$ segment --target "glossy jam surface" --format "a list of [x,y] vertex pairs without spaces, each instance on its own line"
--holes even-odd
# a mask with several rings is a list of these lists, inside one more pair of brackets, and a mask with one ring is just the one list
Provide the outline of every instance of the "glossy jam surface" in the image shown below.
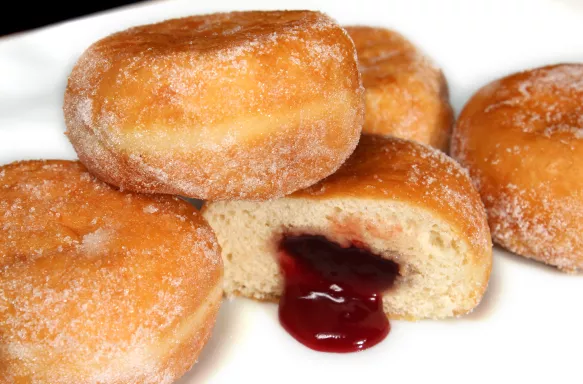
[[392,286],[399,272],[398,264],[375,255],[363,248],[355,245],[345,248],[328,240],[321,235],[284,236],[279,245],[280,264],[285,280],[285,286],[279,305],[279,316],[281,324],[291,335],[306,346],[315,350],[329,352],[351,352],[366,349],[382,341],[391,329],[382,307],[382,293]]

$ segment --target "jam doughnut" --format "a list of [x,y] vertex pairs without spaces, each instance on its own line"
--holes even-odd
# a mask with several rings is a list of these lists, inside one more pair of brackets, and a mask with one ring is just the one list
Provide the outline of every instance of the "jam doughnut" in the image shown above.
[[[363,135],[355,152],[337,172],[315,185],[280,199],[263,202],[239,201],[205,203],[202,212],[217,235],[225,265],[225,292],[229,295],[240,295],[260,300],[286,300],[294,307],[293,299],[287,292],[322,292],[319,297],[336,295],[327,288],[340,286],[351,299],[358,297],[381,298],[380,308],[391,318],[417,319],[450,317],[467,313],[477,306],[487,286],[492,263],[492,244],[483,205],[467,174],[458,164],[438,150],[402,139]],[[324,312],[317,308],[302,306],[304,314]],[[335,347],[321,344],[314,349],[331,350]],[[287,310],[280,301],[280,315]],[[378,323],[377,308],[371,314]],[[294,328],[293,318],[285,328]],[[343,267],[351,264],[349,272]]]
[[357,144],[364,119],[364,96],[353,42],[343,29],[323,13],[306,11],[234,12],[190,17],[137,27],[109,36],[93,44],[81,57],[71,73],[65,95],[64,110],[68,136],[83,164],[94,174],[106,182],[131,191],[182,195],[191,198],[216,200],[241,199],[260,200],[282,196],[315,183],[335,171],[353,151]]
[[117,384],[134,383],[169,384],[182,375],[191,367],[210,335],[222,297],[222,264],[219,248],[212,230],[191,205],[174,197],[138,195],[118,191],[91,176],[79,162],[61,161],[25,161],[0,167],[0,347],[0,383],[43,383],[60,384],[83,383]]
[[356,47],[363,84],[365,88],[365,121],[362,133],[371,134],[388,135],[416,141],[446,151],[449,143],[449,137],[453,122],[453,113],[449,102],[448,87],[442,72],[438,69],[410,42],[396,32],[382,28],[354,26],[346,28]]
[[555,266],[564,271],[583,270],[583,64],[559,64],[516,73],[490,83],[478,91],[465,106],[454,129],[452,140],[452,155],[467,168],[484,201],[494,242],[516,254]]

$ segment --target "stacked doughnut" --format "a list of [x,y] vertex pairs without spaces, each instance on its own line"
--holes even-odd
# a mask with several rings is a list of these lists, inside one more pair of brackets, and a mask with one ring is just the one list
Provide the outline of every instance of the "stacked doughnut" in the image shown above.
[[64,108],[67,133],[80,159],[91,172],[112,185],[139,192],[177,194],[193,198],[216,200],[243,199],[261,200],[280,197],[310,185],[334,172],[354,150],[359,138],[364,117],[363,94],[354,45],[346,32],[327,16],[317,12],[286,11],[282,12],[239,12],[190,17],[130,29],[107,37],[93,44],[81,57],[71,73],[65,95]]

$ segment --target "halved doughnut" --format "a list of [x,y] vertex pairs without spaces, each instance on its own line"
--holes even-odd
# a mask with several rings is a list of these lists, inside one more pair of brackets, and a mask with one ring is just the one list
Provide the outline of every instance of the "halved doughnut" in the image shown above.
[[492,246],[483,205],[467,174],[458,164],[438,150],[404,140],[363,135],[355,152],[338,172],[313,186],[283,198],[264,202],[235,201],[206,203],[201,212],[216,232],[225,265],[225,292],[230,295],[240,295],[261,300],[277,300],[282,293],[283,283],[278,254],[282,239],[296,235],[318,236],[343,247],[360,247],[398,264],[399,273],[391,290],[383,295],[384,310],[389,317],[410,319],[441,318],[468,313],[478,304],[487,286],[492,262]]

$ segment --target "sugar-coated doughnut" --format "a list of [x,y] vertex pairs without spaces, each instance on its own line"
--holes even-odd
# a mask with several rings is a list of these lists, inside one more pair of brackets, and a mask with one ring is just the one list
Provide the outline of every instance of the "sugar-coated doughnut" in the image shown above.
[[140,195],[120,192],[90,175],[80,163],[67,161],[24,161],[0,167],[0,332],[0,383],[102,384],[169,384],[186,372],[192,365],[209,337],[222,297],[222,264],[216,238],[207,223],[188,203],[173,197]]
[[485,204],[494,241],[514,253],[552,265],[566,271],[583,270],[583,64],[560,64],[520,72],[495,81],[481,88],[465,106],[454,129],[452,140],[452,153],[469,171]]
[[81,57],[71,73],[65,95],[64,110],[69,137],[81,160],[91,172],[107,182],[125,189],[139,192],[176,194],[199,199],[264,199],[282,196],[313,184],[336,170],[354,150],[359,138],[364,117],[364,96],[353,42],[342,28],[325,14],[308,11],[234,12],[190,17],[137,27],[109,36],[93,44]]
[[319,235],[344,247],[355,244],[399,264],[399,275],[392,290],[383,296],[384,311],[389,317],[410,319],[441,318],[467,313],[479,303],[487,286],[492,262],[492,244],[483,205],[466,172],[454,161],[438,150],[402,139],[363,135],[355,152],[337,172],[315,185],[280,199],[263,202],[236,201],[204,203],[203,214],[217,234],[225,265],[225,292],[230,295],[241,295],[261,300],[277,300],[282,292],[282,275],[277,262],[278,243],[284,235]]
[[448,147],[450,134],[453,122],[453,113],[449,103],[448,87],[442,72],[438,69],[410,42],[397,32],[381,28],[359,26],[345,27],[356,47],[363,84],[365,88],[365,121],[362,133],[386,135],[417,141],[445,151]]

